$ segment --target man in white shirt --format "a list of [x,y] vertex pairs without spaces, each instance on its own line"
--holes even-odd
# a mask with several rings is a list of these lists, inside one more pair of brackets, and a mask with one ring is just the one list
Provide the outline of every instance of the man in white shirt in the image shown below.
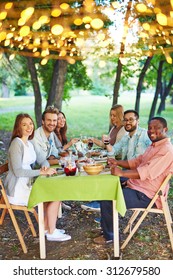
[[42,126],[35,130],[34,137],[32,141],[32,142],[34,146],[37,158],[36,159],[37,163],[42,166],[49,166],[54,164],[58,164],[59,152],[59,151],[56,147],[54,140],[54,131],[56,127],[57,123],[58,113],[59,113],[58,109],[52,106],[48,106],[42,115]]

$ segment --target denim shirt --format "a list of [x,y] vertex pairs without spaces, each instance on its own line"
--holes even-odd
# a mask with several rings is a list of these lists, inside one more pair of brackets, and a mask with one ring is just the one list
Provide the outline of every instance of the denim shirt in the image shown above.
[[36,154],[36,160],[39,165],[44,166],[49,166],[49,161],[48,163],[47,158],[51,155],[55,156],[57,159],[59,151],[56,147],[54,140],[54,132],[50,133],[50,134],[49,138],[47,138],[42,127],[40,127],[35,131],[34,136],[35,137],[31,140],[34,146],[34,147]]
[[135,158],[140,155],[143,154],[146,149],[151,143],[151,142],[148,136],[147,131],[146,129],[138,127],[136,131],[131,138],[129,135],[129,134],[123,136],[120,141],[112,146],[112,151],[110,152],[108,152],[108,156],[117,155],[121,155],[121,159],[124,160],[132,159]]

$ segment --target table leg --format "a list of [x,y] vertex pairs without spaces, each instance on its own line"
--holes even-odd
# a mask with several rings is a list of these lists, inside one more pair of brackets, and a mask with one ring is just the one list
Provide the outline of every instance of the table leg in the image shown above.
[[116,202],[117,201],[113,200],[113,225],[114,241],[113,239],[114,245],[113,243],[114,247],[114,257],[119,257],[119,227],[118,212],[116,209]]
[[46,257],[46,247],[45,242],[44,225],[44,210],[43,203],[39,203],[38,206],[38,211],[39,227],[39,239],[40,253],[40,257],[41,259],[45,259]]

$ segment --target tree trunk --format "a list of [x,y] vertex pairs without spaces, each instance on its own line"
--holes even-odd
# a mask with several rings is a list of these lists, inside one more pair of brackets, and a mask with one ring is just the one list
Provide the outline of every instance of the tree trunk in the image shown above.
[[121,59],[118,59],[117,70],[116,78],[115,82],[114,87],[113,99],[112,106],[116,104],[117,104],[118,100],[118,96],[120,85],[121,76],[122,70],[122,64],[120,60]]
[[36,123],[38,127],[41,126],[42,120],[42,100],[41,93],[38,80],[37,71],[35,65],[34,58],[30,57],[27,57],[28,66],[31,77],[35,100],[34,109],[35,113]]
[[61,110],[62,106],[62,102],[64,91],[64,87],[67,70],[67,68],[68,62],[65,60],[57,60],[55,63],[54,68],[52,81],[51,85],[51,89],[48,98],[47,105],[53,105],[60,110]]
[[162,85],[162,79],[161,81],[162,75],[162,69],[164,61],[162,59],[159,63],[159,65],[157,73],[158,73],[157,76],[157,80],[156,89],[154,97],[152,104],[151,111],[150,109],[149,121],[153,116],[154,118],[157,102],[158,98],[160,91],[161,93]]
[[165,89],[162,95],[161,101],[157,112],[158,115],[161,115],[161,113],[164,109],[165,111],[165,103],[167,96],[168,96],[173,84],[173,73],[171,77],[171,78],[167,87],[165,87]]
[[143,83],[145,76],[147,70],[150,64],[151,60],[154,57],[147,57],[147,58],[144,65],[142,70],[139,76],[139,78],[137,88],[136,100],[135,105],[135,109],[138,113],[140,110],[140,101],[142,89]]
[[128,30],[127,25],[128,27],[128,20],[131,14],[131,11],[132,1],[130,0],[128,3],[126,12],[124,20],[124,28],[122,36],[122,40],[120,48],[120,52],[118,61],[117,70],[116,79],[115,79],[113,95],[113,100],[112,105],[113,105],[117,104],[118,100],[118,96],[119,92],[120,84],[122,69],[122,64],[120,58],[124,56],[124,52]]

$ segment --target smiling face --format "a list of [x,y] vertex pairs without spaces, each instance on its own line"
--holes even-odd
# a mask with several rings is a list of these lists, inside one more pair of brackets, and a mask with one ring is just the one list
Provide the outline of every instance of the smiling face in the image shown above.
[[54,131],[57,125],[57,117],[58,117],[56,113],[46,113],[44,119],[43,121],[42,119],[42,125],[44,130],[46,134],[49,134]]
[[21,133],[22,137],[30,138],[28,137],[31,136],[33,132],[34,128],[34,126],[33,122],[30,118],[24,117],[26,118],[23,118],[20,125]]
[[124,116],[124,127],[126,131],[132,134],[137,129],[139,121],[137,118],[137,116],[132,112],[128,112],[130,113],[126,113]]
[[166,132],[167,134],[168,129],[169,128],[165,127],[161,121],[157,119],[154,119],[150,121],[148,127],[148,135],[150,139],[152,142],[156,142],[161,140],[167,137]]
[[57,124],[57,128],[59,128],[59,129],[64,127],[66,122],[66,120],[63,114],[61,113],[58,114]]

